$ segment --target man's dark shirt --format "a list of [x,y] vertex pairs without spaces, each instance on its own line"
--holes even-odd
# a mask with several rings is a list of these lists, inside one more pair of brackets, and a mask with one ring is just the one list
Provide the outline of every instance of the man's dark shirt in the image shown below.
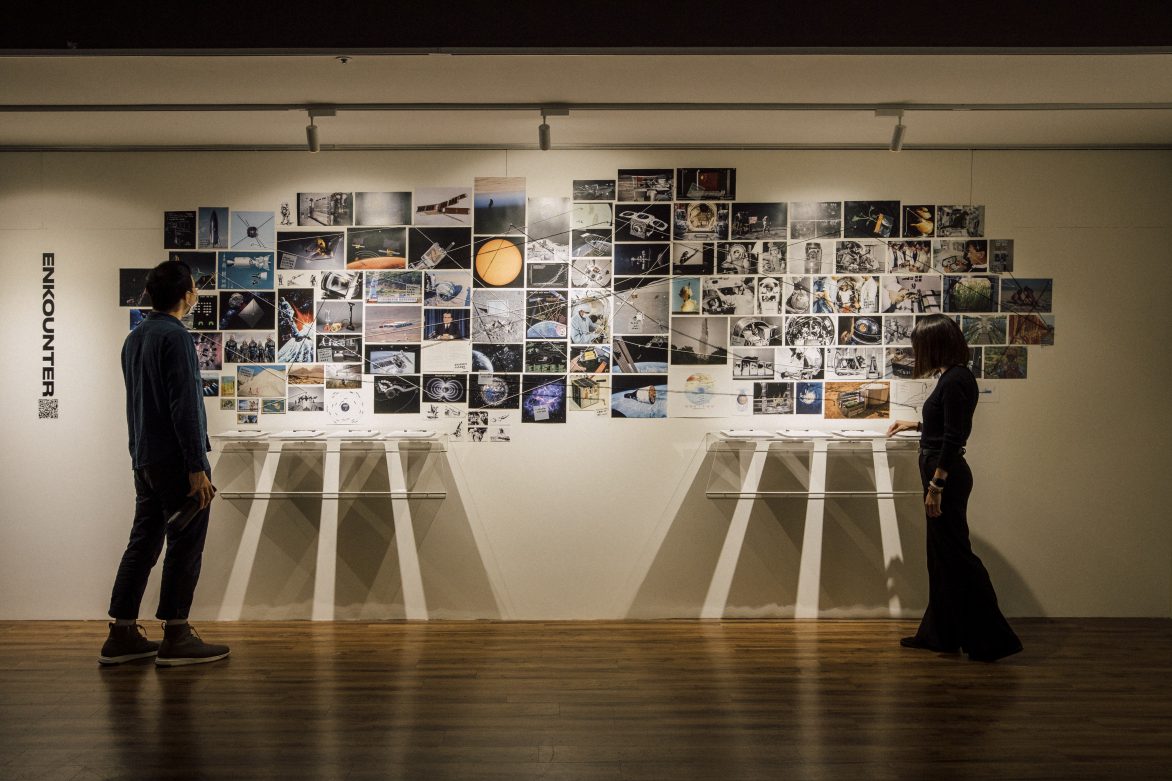
[[121,358],[126,390],[126,409],[129,437],[129,448],[135,470],[150,465],[174,465],[190,472],[211,470],[206,454],[210,450],[198,360],[191,337],[179,320],[169,314],[153,311],[125,339]]

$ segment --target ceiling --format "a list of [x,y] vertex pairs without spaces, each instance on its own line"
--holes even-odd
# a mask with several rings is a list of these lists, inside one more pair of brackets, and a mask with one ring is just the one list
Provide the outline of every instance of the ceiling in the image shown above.
[[536,148],[541,105],[570,105],[570,115],[549,117],[554,148],[669,147],[887,148],[897,118],[876,115],[875,109],[904,110],[905,148],[1172,148],[1172,53],[793,54],[357,54],[344,63],[334,55],[72,55],[0,57],[0,149],[304,149],[307,105],[338,106],[337,116],[317,118],[323,148]]

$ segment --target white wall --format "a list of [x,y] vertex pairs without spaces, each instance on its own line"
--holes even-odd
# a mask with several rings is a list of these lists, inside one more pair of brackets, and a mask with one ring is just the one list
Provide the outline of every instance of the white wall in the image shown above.
[[[1167,511],[1169,335],[1164,313],[1172,286],[1168,238],[1172,224],[1172,154],[1165,152],[643,152],[516,152],[172,154],[0,154],[0,266],[4,273],[6,385],[0,456],[0,619],[102,617],[133,507],[117,354],[126,329],[126,310],[115,307],[118,267],[145,266],[162,259],[162,211],[208,205],[270,211],[299,191],[409,189],[494,175],[526,176],[530,196],[568,195],[572,178],[610,178],[618,167],[737,166],[742,200],[898,199],[913,202],[986,204],[989,235],[1016,239],[1017,275],[1055,277],[1056,347],[1030,349],[1029,381],[999,383],[996,403],[981,405],[969,455],[978,480],[970,511],[974,538],[1009,615],[1172,616],[1172,534]],[[732,514],[730,505],[706,500],[702,435],[720,420],[617,421],[573,416],[567,426],[519,426],[510,446],[453,445],[448,501],[420,509],[415,526],[432,617],[538,619],[697,616]],[[820,607],[824,615],[880,615],[887,605],[889,576],[909,616],[925,601],[922,522],[914,508],[900,516],[907,566],[883,573],[872,510],[827,517]],[[762,503],[753,515],[725,614],[791,616],[803,525],[786,507]],[[291,506],[268,517],[244,617],[308,617],[315,555],[316,511]],[[338,571],[339,617],[402,617],[393,544],[384,520],[358,509],[343,514]],[[60,420],[37,421],[40,255],[57,252]],[[215,510],[195,613],[214,618],[244,521],[238,506]],[[211,429],[231,428],[230,413],[214,412]],[[142,613],[152,615],[157,572]]]

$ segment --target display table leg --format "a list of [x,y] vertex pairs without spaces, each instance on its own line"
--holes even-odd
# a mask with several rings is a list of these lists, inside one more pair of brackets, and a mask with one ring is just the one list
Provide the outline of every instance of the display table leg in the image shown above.
[[[882,548],[885,571],[890,572],[892,565],[896,562],[902,562],[902,552],[893,487],[887,454],[886,440],[876,440],[872,442],[875,488],[878,494],[878,508]],[[887,577],[885,582],[889,590],[889,610],[892,617],[901,617],[901,606],[899,596],[893,590],[893,578]]]
[[222,602],[219,620],[240,620],[248,585],[269,504],[268,494],[272,491],[283,445],[281,441],[270,441],[255,490],[259,496],[253,498]]
[[769,443],[763,441],[756,444],[748,467],[742,480],[740,491],[742,496],[737,500],[727,534],[718,559],[700,615],[703,619],[720,619],[723,615],[739,559],[751,514],[756,498],[750,495],[758,492],[765,463],[770,449]]
[[814,440],[811,458],[808,491],[814,497],[807,500],[795,609],[795,618],[817,618],[819,614],[820,579],[825,501],[828,444],[827,440]]
[[339,512],[339,499],[341,464],[341,440],[326,440],[322,479],[323,483],[314,585],[314,594],[311,619],[317,621],[334,620]]
[[406,496],[407,487],[403,465],[402,454],[395,443],[387,442],[386,447],[386,457],[390,489],[392,493],[392,507],[406,618],[410,620],[428,620],[428,615],[409,501]]

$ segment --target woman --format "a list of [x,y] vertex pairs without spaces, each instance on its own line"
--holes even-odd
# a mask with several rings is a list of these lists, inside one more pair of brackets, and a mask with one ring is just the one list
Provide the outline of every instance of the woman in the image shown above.
[[957,324],[944,315],[930,315],[919,320],[912,335],[916,375],[939,377],[935,388],[923,405],[923,422],[897,420],[888,428],[888,437],[906,429],[922,431],[919,462],[927,520],[927,560],[929,575],[929,603],[916,635],[901,639],[901,646],[950,653],[963,649],[973,660],[990,662],[1021,651],[1021,643],[998,608],[996,595],[985,567],[971,549],[966,515],[968,498],[972,488],[972,474],[964,458],[965,445],[971,429],[978,393],[977,383],[967,366],[970,351]]

